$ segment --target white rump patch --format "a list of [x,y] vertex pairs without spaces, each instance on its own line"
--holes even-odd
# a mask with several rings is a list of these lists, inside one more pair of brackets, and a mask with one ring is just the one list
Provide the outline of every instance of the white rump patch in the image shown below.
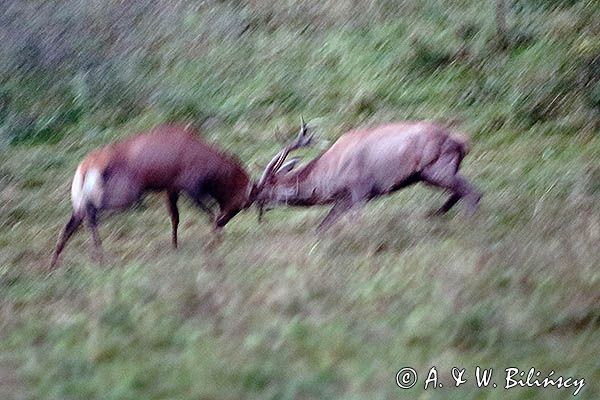
[[100,208],[102,199],[102,178],[100,172],[96,169],[92,168],[83,176],[80,165],[77,170],[73,180],[71,192],[73,208],[75,212],[83,212],[86,204],[91,204],[97,208]]
[[82,190],[83,182],[83,178],[81,170],[81,164],[77,169],[72,183],[71,190],[71,198],[74,211],[80,211],[82,200],[83,195]]

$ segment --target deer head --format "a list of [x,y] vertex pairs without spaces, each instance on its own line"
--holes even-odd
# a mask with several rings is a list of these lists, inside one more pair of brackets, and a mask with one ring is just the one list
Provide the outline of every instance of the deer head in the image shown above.
[[258,218],[260,222],[264,211],[264,206],[269,196],[265,194],[272,188],[277,180],[277,176],[290,172],[298,162],[300,158],[294,158],[286,162],[286,158],[291,152],[303,147],[307,147],[311,144],[314,134],[309,134],[309,128],[301,116],[301,125],[299,133],[295,140],[284,147],[269,163],[266,167],[260,179],[253,188],[251,196],[256,202],[258,210]]

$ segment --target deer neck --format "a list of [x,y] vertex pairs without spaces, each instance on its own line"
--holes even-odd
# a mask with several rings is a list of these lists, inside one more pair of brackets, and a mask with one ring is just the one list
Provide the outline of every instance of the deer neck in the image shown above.
[[312,176],[303,169],[296,173],[292,173],[280,180],[274,187],[271,196],[276,202],[291,205],[313,205],[319,203],[316,187],[313,181]]

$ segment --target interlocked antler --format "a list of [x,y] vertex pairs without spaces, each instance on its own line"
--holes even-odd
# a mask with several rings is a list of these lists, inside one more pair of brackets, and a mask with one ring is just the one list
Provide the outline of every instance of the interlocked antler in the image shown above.
[[306,147],[310,145],[313,138],[314,134],[308,134],[308,127],[301,116],[301,128],[297,137],[294,141],[283,148],[270,162],[265,169],[258,183],[258,188],[263,188],[269,177],[273,175],[281,166],[289,154],[291,152],[303,147]]
[[[257,192],[263,190],[267,182],[272,175],[276,173],[283,164],[289,153],[303,147],[306,147],[310,145],[314,135],[312,134],[308,135],[308,128],[302,116],[301,119],[301,126],[300,131],[296,139],[291,143],[286,146],[269,162],[256,186]],[[258,215],[259,224],[262,220],[262,216],[264,212],[264,201],[257,201]]]

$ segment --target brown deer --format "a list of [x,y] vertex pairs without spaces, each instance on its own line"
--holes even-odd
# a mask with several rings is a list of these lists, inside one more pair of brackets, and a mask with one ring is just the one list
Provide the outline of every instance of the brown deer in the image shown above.
[[166,203],[170,214],[172,226],[172,244],[176,249],[179,218],[177,203],[181,191],[212,217],[212,211],[204,201],[212,198],[219,206],[220,212],[214,220],[214,227],[217,232],[237,213],[251,204],[250,197],[252,186],[249,176],[238,160],[205,143],[192,128],[175,125],[161,125],[146,133],[141,133],[91,152],[79,164],[72,183],[71,192],[73,211],[70,219],[63,229],[52,258],[51,268],[55,266],[59,256],[67,242],[85,219],[91,231],[97,256],[101,257],[101,243],[97,228],[97,215],[100,211],[125,209],[137,203],[144,193],[152,191],[166,192]]
[[310,206],[333,203],[332,208],[316,229],[320,231],[329,227],[348,210],[362,205],[374,198],[391,193],[414,183],[421,182],[449,191],[452,195],[435,214],[445,213],[461,199],[465,200],[471,214],[477,210],[481,195],[458,171],[461,162],[469,150],[469,142],[466,136],[453,132],[438,123],[425,121],[411,121],[392,123],[367,129],[354,130],[344,134],[326,151],[300,168],[294,169],[298,159],[293,159],[284,164],[286,158],[291,151],[310,145],[313,136],[308,134],[306,124],[302,121],[298,138],[276,155],[268,165],[256,187],[256,199],[260,217],[266,204],[283,204],[295,206]]

